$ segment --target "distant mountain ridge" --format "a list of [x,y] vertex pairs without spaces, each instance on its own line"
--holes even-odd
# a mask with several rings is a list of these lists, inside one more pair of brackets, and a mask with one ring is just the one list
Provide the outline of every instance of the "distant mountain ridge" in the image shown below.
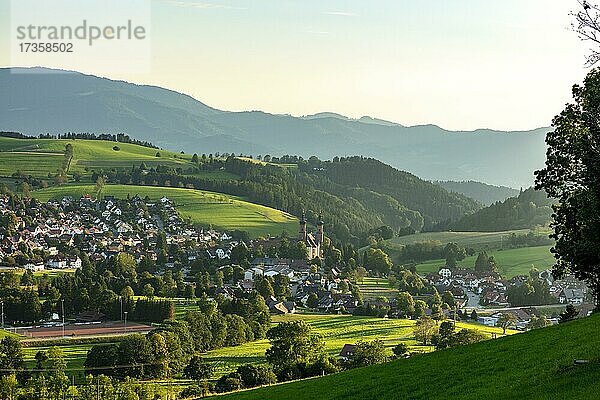
[[545,128],[521,132],[506,132],[483,129],[470,132],[452,132],[433,125],[406,127],[397,123],[366,117],[355,120],[331,112],[302,117],[270,114],[260,111],[232,112],[217,110],[187,95],[158,87],[140,85],[77,73],[38,68],[34,69],[0,69],[0,130],[17,131],[28,134],[76,132],[111,133],[123,132],[137,139],[149,141],[167,149],[201,153],[220,152],[271,155],[296,154],[306,157],[315,155],[322,159],[358,154],[379,159],[397,168],[430,180],[471,180],[516,187],[532,185],[534,170],[542,167],[545,159]]
[[484,183],[472,181],[434,181],[433,183],[440,186],[449,191],[459,193],[471,198],[487,206],[499,201],[503,201],[511,197],[517,196],[519,194],[519,190],[504,186],[489,185]]

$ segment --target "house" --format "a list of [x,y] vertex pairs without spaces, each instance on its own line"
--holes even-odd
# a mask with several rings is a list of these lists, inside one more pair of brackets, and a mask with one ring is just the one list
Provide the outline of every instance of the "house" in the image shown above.
[[354,354],[356,349],[356,345],[350,344],[345,344],[341,350],[339,354],[339,357],[344,361],[349,361],[352,357]]
[[49,258],[46,265],[51,269],[64,269],[68,268],[68,265],[67,260],[63,259],[64,258],[57,256],[56,256]]
[[271,296],[265,300],[266,305],[268,306],[271,313],[278,314],[286,314],[291,312],[285,305],[283,301],[278,301],[275,297]]
[[438,273],[441,277],[445,278],[449,278],[452,276],[452,272],[450,268],[446,267],[443,267],[439,269]]
[[482,317],[478,317],[477,322],[486,326],[493,327],[495,327],[498,320],[498,318],[490,316],[480,316]]
[[74,269],[78,269],[82,267],[82,261],[77,255],[76,257],[70,258],[68,260],[68,267]]
[[44,269],[44,264],[42,263],[32,264],[34,263],[29,263],[24,266],[25,269],[33,272],[38,271],[43,271]]
[[564,304],[581,305],[584,301],[585,297],[584,293],[582,289],[563,289],[559,296],[559,303]]

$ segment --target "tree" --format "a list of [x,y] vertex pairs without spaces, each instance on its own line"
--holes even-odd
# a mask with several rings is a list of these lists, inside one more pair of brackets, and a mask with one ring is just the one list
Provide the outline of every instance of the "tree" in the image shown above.
[[451,339],[454,333],[455,328],[454,323],[447,321],[441,323],[439,327],[438,333],[432,340],[435,344],[437,349],[442,349],[450,346]]
[[386,274],[389,272],[392,266],[392,262],[387,254],[381,249],[369,248],[365,254],[365,268],[379,273]]
[[[551,237],[557,241],[552,250],[556,259],[553,271],[554,278],[560,278],[571,271],[578,279],[585,280],[595,296],[596,304],[600,304],[600,248],[597,244],[597,239],[600,235],[600,220],[597,216],[600,199],[600,155],[597,150],[597,143],[600,138],[600,69],[594,69],[586,76],[583,86],[575,85],[573,89],[574,104],[566,104],[565,108],[553,121],[554,130],[548,133],[546,137],[547,148],[545,168],[536,172],[536,189],[544,189],[548,195],[556,200],[551,227],[553,231]],[[598,26],[595,22],[595,29],[584,25],[580,28],[596,35]],[[598,15],[598,10],[595,6],[579,14],[584,19],[588,11]],[[598,53],[593,54],[594,63],[598,60]]]
[[442,252],[442,256],[446,259],[446,266],[452,268],[456,267],[458,261],[463,260],[466,256],[466,252],[464,248],[460,247],[457,243],[452,242],[447,244]]
[[271,368],[267,365],[249,365],[243,365],[237,368],[236,372],[240,377],[243,383],[243,387],[249,388],[258,386],[274,384],[277,380],[275,375]]
[[475,321],[479,320],[478,319],[478,314],[474,308],[471,313],[470,318]]
[[385,348],[384,344],[380,339],[368,342],[364,341],[359,341],[356,346],[355,350],[350,360],[352,367],[362,367],[386,362],[387,358],[385,354]]
[[560,314],[559,321],[561,323],[567,322],[576,319],[578,315],[578,311],[576,309],[572,304],[568,304],[564,312]]
[[392,348],[392,351],[396,357],[405,357],[409,355],[410,355],[410,351],[409,346],[402,342]]
[[528,324],[528,329],[538,329],[546,327],[551,325],[552,324],[550,320],[544,315],[540,317],[533,316]]
[[20,186],[20,190],[22,195],[22,197],[27,199],[30,198],[30,185],[26,182],[22,182]]
[[435,321],[431,318],[425,316],[418,319],[413,329],[413,332],[416,339],[420,341],[425,345],[431,342],[432,337],[437,331],[437,327]]
[[127,285],[122,289],[120,293],[121,297],[125,298],[126,299],[132,298],[135,294],[131,286]]
[[512,326],[516,325],[517,321],[518,321],[516,315],[512,313],[502,313],[500,317],[498,318],[497,325],[501,327],[503,330],[503,335],[507,334],[506,333],[506,329],[507,329]]
[[18,338],[11,336],[5,336],[0,342],[0,375],[6,375],[17,372],[23,368],[23,357],[21,344]]
[[319,303],[319,299],[316,293],[310,293],[306,302],[306,306],[311,309],[315,309],[318,307]]
[[[596,45],[600,45],[600,8],[586,0],[578,0],[581,8],[580,11],[571,13],[575,20],[572,24],[572,29],[577,32],[580,39],[584,41],[589,41]],[[592,52],[587,57],[587,65],[591,67],[600,61],[600,51],[593,48],[589,50]]]
[[485,251],[479,253],[477,258],[475,262],[475,272],[495,272],[497,267],[495,260],[493,256],[489,256]]
[[18,385],[18,381],[14,373],[7,375],[3,375],[0,379],[0,398],[10,400],[12,400],[16,398],[17,389]]
[[442,294],[442,303],[448,304],[448,307],[449,305],[452,309],[456,304],[456,301],[453,295],[450,291],[444,291]]
[[204,359],[199,355],[193,355],[186,367],[185,367],[183,371],[184,376],[190,379],[197,380],[209,379],[212,375],[214,371],[214,366],[204,361]]
[[150,284],[148,283],[144,285],[142,289],[142,295],[150,299],[154,298],[155,290],[153,286]]
[[412,316],[415,312],[415,302],[411,294],[407,292],[400,292],[397,297],[397,305],[399,313],[404,317]]
[[118,364],[119,358],[119,347],[115,344],[94,345],[90,350],[88,350],[84,365],[86,369],[86,374],[99,375],[114,375],[114,366]]
[[425,311],[427,307],[427,304],[422,300],[419,300],[415,301],[415,310],[413,316],[414,320],[422,317],[425,316]]
[[95,184],[96,197],[97,199],[101,199],[104,188],[106,184],[106,181],[104,177],[102,176],[98,176],[98,177]]
[[266,299],[272,296],[274,296],[274,291],[269,278],[265,277],[260,277],[255,280],[255,289],[262,297]]
[[270,329],[267,333],[267,337],[270,341],[271,347],[266,350],[266,361],[272,365],[275,372],[279,374],[289,368],[294,368],[300,363],[307,365],[314,363],[325,355],[324,344],[322,337],[313,331],[311,327],[304,321],[293,321],[291,322],[283,322]]

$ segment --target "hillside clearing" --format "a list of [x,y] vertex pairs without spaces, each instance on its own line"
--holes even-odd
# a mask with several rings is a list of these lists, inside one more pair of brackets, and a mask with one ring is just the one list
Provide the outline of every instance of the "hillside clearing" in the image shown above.
[[[517,275],[526,275],[534,265],[538,270],[542,270],[550,268],[554,265],[555,261],[554,257],[550,251],[550,246],[540,246],[536,247],[529,247],[513,249],[488,251],[488,255],[494,256],[501,274],[509,279]],[[438,272],[439,268],[445,264],[445,260],[439,259],[417,264],[416,268],[419,273],[424,274],[431,272]],[[477,255],[475,255],[458,262],[459,267],[464,268],[473,269]]]

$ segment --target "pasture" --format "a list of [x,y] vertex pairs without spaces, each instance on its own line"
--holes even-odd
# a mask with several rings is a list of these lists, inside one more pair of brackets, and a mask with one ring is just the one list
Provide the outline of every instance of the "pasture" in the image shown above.
[[[132,144],[95,140],[37,139],[16,139],[0,137],[0,175],[9,176],[18,171],[41,178],[47,177],[48,173],[55,174],[64,159],[63,151],[69,142],[73,147],[73,157],[68,173],[78,172],[84,175],[87,170],[98,169],[113,169],[130,168],[143,162],[148,166],[163,165],[178,167],[190,165],[190,155],[184,155],[163,150],[159,150]],[[156,157],[156,152],[160,152],[160,157]],[[112,150],[116,145],[119,150]]]
[[[591,317],[500,339],[454,348],[374,366],[347,371],[320,378],[310,379],[230,394],[219,398],[230,399],[283,399],[287,400],[362,399],[462,399],[466,400],[487,399],[600,399],[600,387],[597,382],[600,371],[600,337],[597,333],[600,315]],[[573,366],[574,359],[591,360],[588,364]]]
[[375,299],[378,297],[385,297],[389,299],[396,297],[398,290],[392,287],[389,282],[387,278],[365,277],[362,282],[358,285],[362,294],[364,299]]
[[[241,198],[213,192],[179,188],[124,185],[106,185],[102,194],[123,198],[136,195],[143,197],[147,196],[152,199],[157,199],[166,196],[175,202],[177,210],[183,218],[189,217],[194,224],[205,226],[211,225],[215,228],[225,230],[239,230],[246,231],[253,237],[282,234],[283,230],[293,235],[298,229],[297,219],[291,215],[278,210],[245,201]],[[32,195],[42,201],[47,201],[51,199],[59,199],[66,196],[79,197],[86,194],[95,194],[95,185],[67,185],[58,187],[52,187],[32,192]]]
[[[390,319],[344,315],[302,314],[288,314],[273,316],[273,324],[286,321],[303,320],[313,327],[324,338],[326,351],[332,356],[336,356],[345,344],[354,344],[360,340],[370,341],[378,339],[383,341],[391,356],[391,348],[401,342],[408,344],[412,351],[423,353],[433,351],[433,346],[424,346],[416,342],[413,336],[413,326],[415,321],[402,319]],[[215,363],[217,367],[215,377],[232,371],[240,365],[248,363],[263,363],[265,352],[269,345],[269,341],[265,339],[238,346],[212,350],[205,354],[206,361]],[[457,329],[467,328],[472,329],[477,329],[489,335],[495,334],[501,337],[502,329],[476,324],[457,322]],[[507,331],[509,335],[515,331]]]
[[[539,246],[537,247],[529,247],[513,249],[487,251],[488,255],[494,256],[501,274],[509,279],[517,275],[527,275],[533,265],[540,270],[548,269],[554,265],[555,260],[550,250],[550,246]],[[424,262],[416,265],[417,271],[422,274],[426,274],[430,272],[437,272],[441,266],[445,265],[445,260],[441,259]],[[473,269],[477,255],[467,257],[457,264],[462,268],[466,268]]]

